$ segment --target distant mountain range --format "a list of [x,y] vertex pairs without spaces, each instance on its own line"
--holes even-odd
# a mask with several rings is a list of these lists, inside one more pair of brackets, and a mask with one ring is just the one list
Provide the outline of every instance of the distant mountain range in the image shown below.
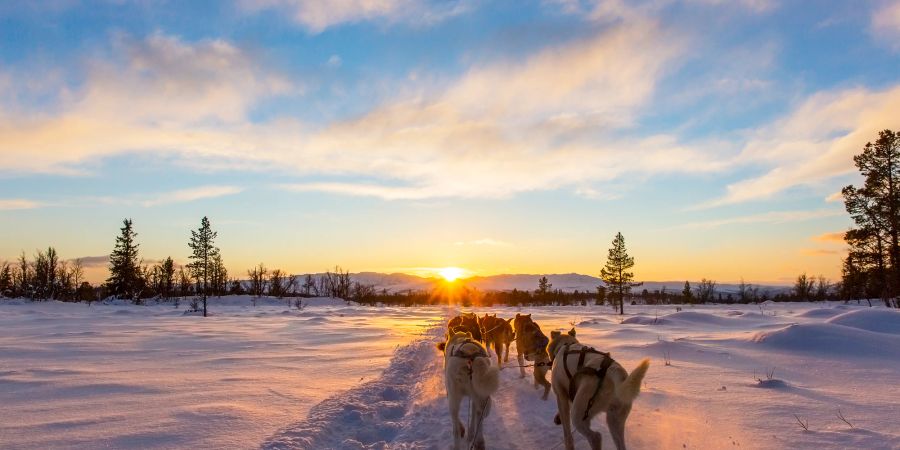
[[[541,277],[546,276],[554,289],[560,289],[567,292],[578,291],[595,291],[597,286],[602,285],[602,280],[593,276],[574,273],[566,274],[507,274],[487,276],[477,276],[455,281],[457,283],[484,291],[535,290]],[[432,277],[428,278],[404,273],[387,274],[372,272],[363,272],[351,275],[352,279],[361,283],[375,286],[378,290],[385,289],[390,292],[400,292],[408,290],[429,290],[437,284],[444,281],[440,278]],[[645,289],[651,292],[664,289],[668,292],[681,292],[685,283],[681,281],[646,281],[641,286],[633,288],[634,292],[638,293]],[[790,287],[769,285],[753,285],[759,288],[760,294],[765,292],[771,294],[788,291]],[[716,284],[716,291],[725,294],[738,292],[738,284]],[[691,281],[692,288],[699,282]]]

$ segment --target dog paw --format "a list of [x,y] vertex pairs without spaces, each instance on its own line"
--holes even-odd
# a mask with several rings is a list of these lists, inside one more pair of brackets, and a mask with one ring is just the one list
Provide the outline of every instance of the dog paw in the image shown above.
[[554,423],[557,425],[561,425],[561,420],[559,414],[556,414],[554,418]]

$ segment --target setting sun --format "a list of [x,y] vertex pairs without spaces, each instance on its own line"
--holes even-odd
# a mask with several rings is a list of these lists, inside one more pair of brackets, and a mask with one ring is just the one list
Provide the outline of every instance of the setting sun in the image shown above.
[[438,270],[438,274],[448,282],[452,282],[462,277],[465,273],[464,269],[456,267],[447,267]]

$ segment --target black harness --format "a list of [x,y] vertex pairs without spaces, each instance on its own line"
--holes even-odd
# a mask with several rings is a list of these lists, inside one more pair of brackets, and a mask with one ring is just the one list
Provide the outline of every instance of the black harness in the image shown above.
[[[479,344],[471,339],[465,339],[464,341],[457,344],[453,347],[450,353],[451,357],[466,359],[467,361],[469,375],[470,381],[473,375],[472,366],[474,359],[481,357],[489,357],[489,356],[483,347]],[[467,344],[474,344],[479,351],[469,354],[462,352],[462,347]]]
[[[576,391],[575,378],[580,375],[592,375],[598,378],[597,386],[593,394],[588,401],[587,407],[582,420],[587,420],[595,399],[601,388],[607,372],[614,361],[611,357],[609,353],[599,351],[593,348],[582,345],[580,350],[570,350],[571,343],[567,343],[563,348],[563,361],[562,365],[569,380],[569,387],[568,394],[570,401],[574,401]],[[604,357],[599,368],[588,367],[584,365],[586,354],[600,354]],[[567,357],[572,354],[579,354],[575,372],[571,372],[567,364]]]

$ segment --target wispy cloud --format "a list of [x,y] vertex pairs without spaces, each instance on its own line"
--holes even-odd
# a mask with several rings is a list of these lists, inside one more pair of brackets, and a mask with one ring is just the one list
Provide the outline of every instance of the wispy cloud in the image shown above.
[[377,21],[387,24],[405,23],[415,26],[427,26],[468,11],[475,6],[475,2],[470,0],[320,0],[238,0],[238,4],[245,11],[252,12],[272,9],[284,12],[291,17],[293,21],[302,26],[312,33],[319,33],[330,27],[348,23],[368,21]]
[[842,202],[845,200],[841,191],[837,191],[829,195],[825,198],[825,201],[831,203],[838,202]]
[[203,186],[199,187],[173,191],[160,194],[150,199],[141,202],[142,206],[149,207],[177,203],[191,202],[203,199],[215,198],[240,193],[244,189],[234,186]]
[[842,250],[828,249],[802,249],[801,253],[807,256],[831,256],[840,255],[846,252]]
[[817,93],[799,104],[788,116],[757,132],[734,161],[736,165],[758,165],[770,168],[763,174],[728,185],[726,195],[704,203],[700,207],[713,207],[769,198],[790,188],[800,186],[816,186],[837,176],[855,171],[852,158],[878,131],[891,126],[900,115],[900,86],[895,86],[878,92],[863,88]]
[[482,238],[474,240],[466,241],[458,241],[454,242],[454,246],[475,246],[498,247],[510,247],[514,245],[510,243],[503,241],[490,238]]
[[884,2],[872,12],[870,28],[876,38],[886,43],[895,50],[900,50],[900,1],[896,0],[888,0]]
[[104,255],[102,256],[88,256],[67,260],[71,263],[77,260],[80,260],[83,267],[87,268],[104,267],[108,266],[109,262],[109,255]]
[[33,209],[41,207],[43,205],[40,203],[35,201],[24,199],[0,199],[0,210],[14,210]]
[[836,232],[826,233],[812,237],[812,241],[827,243],[843,243],[846,232],[841,232]]
[[781,211],[735,217],[705,221],[693,222],[682,225],[676,228],[709,229],[730,225],[764,223],[775,224],[811,220],[823,218],[839,216],[845,214],[843,211],[830,209],[819,209],[821,210],[801,211]]

